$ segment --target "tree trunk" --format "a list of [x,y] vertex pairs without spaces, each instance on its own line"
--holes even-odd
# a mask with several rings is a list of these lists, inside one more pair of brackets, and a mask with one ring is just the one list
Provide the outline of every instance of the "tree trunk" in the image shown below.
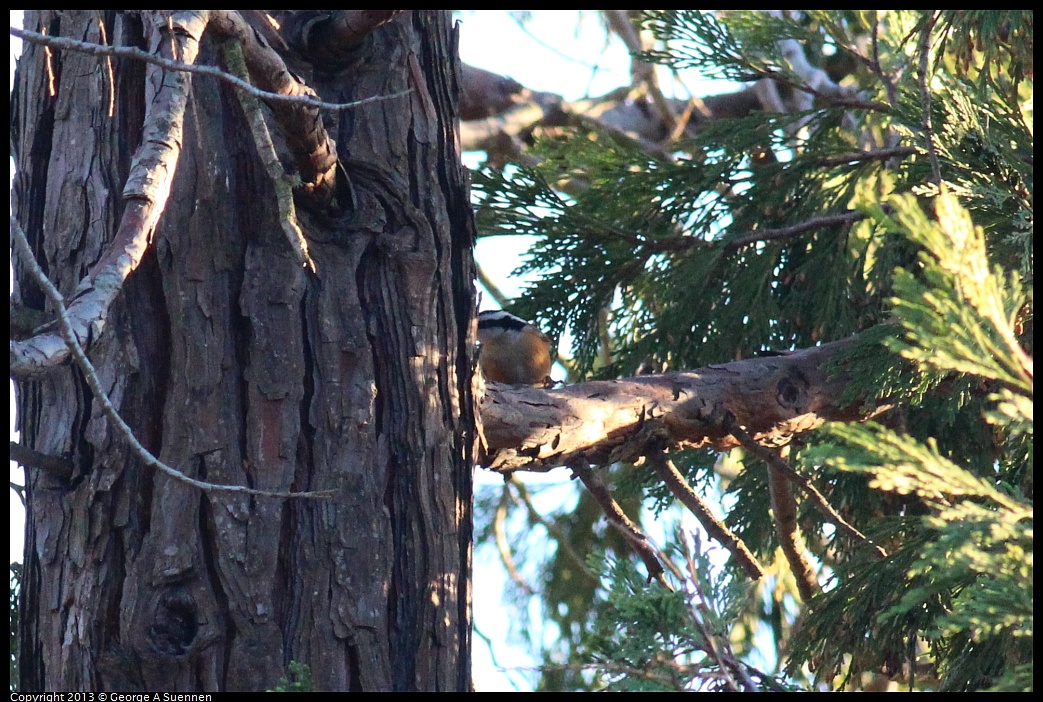
[[[88,353],[110,398],[143,445],[167,464],[201,480],[275,491],[333,490],[331,500],[271,498],[202,491],[154,471],[113,431],[76,368],[66,365],[17,386],[19,427],[26,446],[72,460],[72,479],[27,468],[26,546],[21,601],[21,690],[174,691],[261,690],[274,687],[294,660],[308,665],[317,690],[467,690],[470,686],[471,479],[475,423],[472,391],[473,227],[456,135],[457,40],[444,11],[400,15],[368,35],[354,51],[352,66],[324,74],[293,66],[326,101],[347,101],[412,89],[410,95],[324,116],[342,165],[337,213],[298,211],[316,273],[300,266],[282,233],[273,190],[232,87],[208,77],[193,76],[178,164],[169,201],[141,264],[125,285]],[[13,206],[45,271],[67,299],[109,246],[125,205],[121,193],[142,135],[147,69],[140,63],[26,46],[12,99],[17,166]],[[26,12],[26,29],[96,42],[147,47],[149,30],[136,15],[110,11]],[[16,301],[52,312],[21,262],[16,261]],[[208,31],[201,42],[199,63],[219,63],[217,43]]]

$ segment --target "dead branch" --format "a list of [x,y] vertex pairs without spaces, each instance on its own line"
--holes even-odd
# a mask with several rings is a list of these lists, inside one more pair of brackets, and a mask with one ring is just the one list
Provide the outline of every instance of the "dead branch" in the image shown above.
[[931,37],[931,32],[937,20],[937,16],[933,11],[929,11],[924,17],[917,49],[919,56],[917,76],[921,100],[923,137],[926,143],[932,170],[932,179],[935,185],[940,188],[942,184],[942,178],[939,159],[934,138],[931,111],[931,93],[928,87],[929,60]]
[[[654,253],[685,250],[700,247],[719,245],[726,254],[731,254],[748,245],[769,241],[785,241],[810,231],[832,227],[852,224],[867,219],[869,215],[854,210],[837,214],[823,215],[786,227],[755,230],[740,234],[719,242],[709,242],[697,237],[681,235],[651,240],[643,240],[636,234],[622,235],[634,243],[635,247],[642,246],[647,250]],[[854,153],[833,159],[825,159],[821,164],[831,166],[842,165],[853,161],[892,157],[915,151],[907,146],[865,153],[864,157]],[[604,230],[619,237],[618,231]],[[883,205],[884,210],[890,212],[890,206]]]
[[849,224],[865,219],[869,216],[861,212],[850,211],[840,214],[818,217],[787,227],[754,231],[728,239],[724,244],[724,250],[730,253],[750,244],[765,241],[789,239],[806,232],[828,227]]
[[658,116],[668,135],[672,137],[678,130],[678,121],[675,108],[676,102],[667,99],[660,88],[654,65],[638,58],[644,48],[639,28],[631,18],[627,10],[604,10],[604,14],[609,26],[624,43],[631,55],[631,74],[635,84],[639,83],[643,85],[656,109]]
[[799,473],[776,452],[759,444],[744,430],[732,421],[729,425],[731,434],[741,442],[742,446],[789,480],[802,488],[823,516],[844,533],[854,540],[865,544],[873,549],[876,558],[882,559],[887,557],[887,553],[841,516],[829,503],[825,496],[812,484],[810,480]]
[[332,111],[344,111],[375,102],[403,97],[412,93],[411,89],[386,95],[375,96],[345,103],[336,103],[323,101],[313,94],[285,94],[261,89],[215,66],[191,64],[158,56],[134,47],[101,45],[62,37],[55,37],[9,26],[10,35],[31,43],[62,50],[69,50],[101,57],[126,58],[161,67],[167,70],[208,76],[227,83],[252,94],[268,103],[282,103]]
[[494,538],[503,566],[511,578],[527,596],[532,596],[537,593],[526,581],[518,569],[514,559],[511,547],[508,541],[506,528],[507,504],[510,499],[509,483],[505,482],[502,488],[501,498],[494,514],[493,523]]
[[569,465],[574,474],[579,478],[601,508],[610,524],[619,531],[645,564],[648,574],[648,582],[656,580],[669,589],[673,589],[663,576],[664,568],[648,539],[625,513],[612,496],[610,491],[596,471],[584,459],[580,458]]
[[320,100],[314,92],[289,71],[281,56],[261,34],[253,29],[237,11],[215,10],[209,12],[208,27],[241,43],[250,77],[232,75],[214,66],[202,66],[129,47],[105,46],[13,28],[11,34],[30,42],[50,47],[108,57],[132,58],[173,71],[207,75],[232,84],[237,88],[265,101],[272,109],[302,182],[297,191],[314,207],[326,206],[332,197],[336,174],[336,145],[325,130],[319,110],[324,109],[337,111],[354,108],[374,101],[397,98],[410,94],[412,90],[345,103],[330,103]]
[[[295,103],[274,102],[269,104],[289,150],[302,183],[297,189],[297,194],[305,198],[311,207],[324,208],[332,200],[336,179],[337,157],[336,145],[325,128],[319,109],[311,105]],[[268,92],[283,95],[316,97],[314,91],[291,73],[280,55],[235,11],[214,11],[212,23],[214,30],[241,43],[245,61],[251,80],[259,87]]]
[[571,563],[574,569],[592,581],[597,582],[599,577],[592,572],[582,557],[572,546],[568,536],[561,527],[545,517],[536,509],[528,490],[523,482],[511,480],[504,484],[515,487],[518,493],[516,499],[526,510],[530,523],[538,524],[547,530],[548,534],[556,541],[558,552],[564,555]]
[[918,154],[919,150],[914,147],[893,147],[867,151],[848,153],[818,160],[818,164],[828,167],[835,167],[861,161],[874,160],[882,160]]
[[[258,154],[273,184],[283,233],[295,254],[300,265],[307,266],[312,273],[316,273],[316,266],[309,253],[307,241],[298,224],[295,205],[293,200],[291,180],[280,162],[259,102],[253,95],[246,91],[236,89],[237,97],[251,127],[251,131]],[[223,48],[226,62],[232,72],[245,79],[248,75],[241,46],[237,43],[227,42]]]
[[647,463],[667,486],[678,500],[696,516],[709,536],[715,539],[730,552],[739,564],[753,580],[758,580],[766,574],[744,542],[731,531],[724,523],[717,519],[705,502],[688,483],[673,463],[666,456],[665,452],[651,452],[646,458]]
[[65,481],[72,477],[74,465],[70,459],[43,453],[22,445],[14,441],[10,442],[9,459],[18,463],[24,467],[37,469],[50,474],[60,480]]
[[[318,108],[341,109],[361,105],[373,99],[344,104],[324,103],[315,99],[314,93],[291,75],[278,53],[234,11],[211,11],[143,14],[152,30],[150,53],[130,47],[105,46],[11,28],[11,34],[32,43],[106,57],[114,56],[144,61],[151,66],[146,80],[156,93],[146,97],[147,110],[142,143],[137,152],[122,196],[129,201],[110,247],[79,284],[68,310],[75,339],[86,348],[103,332],[109,308],[128,277],[140,263],[165,205],[180,152],[184,112],[193,73],[202,73],[233,83],[237,88],[268,101],[273,107],[304,184],[299,191],[313,202],[327,203],[331,195],[336,165],[336,147],[323,128]],[[58,366],[69,358],[69,349],[52,323],[30,338],[14,340],[10,345],[10,374],[17,379],[28,378]],[[259,90],[243,79],[209,66],[194,66],[200,37],[207,26],[240,40],[252,78],[267,90]]]
[[[726,682],[733,691],[754,691],[758,689],[750,677],[743,664],[735,654],[727,637],[716,634],[709,625],[714,619],[700,585],[698,572],[688,540],[682,531],[678,530],[678,540],[685,558],[688,571],[687,581],[691,587],[686,592],[694,624],[699,628],[707,646],[707,653],[715,659]],[[742,683],[742,689],[737,685],[736,676]]]
[[[466,112],[462,111],[461,144],[463,150],[487,150],[490,162],[519,161],[518,144],[528,143],[537,129],[570,126],[599,130],[645,149],[656,158],[672,158],[662,145],[664,141],[695,134],[704,123],[717,119],[741,117],[761,108],[761,103],[752,88],[690,101],[662,97],[660,102],[633,93],[630,87],[621,88],[602,96],[571,102],[556,94],[528,89],[508,77],[465,66],[462,75],[462,93],[466,98]],[[685,115],[683,129],[676,117],[667,122],[660,114]]]
[[785,475],[769,464],[768,468],[769,488],[773,517],[779,542],[796,582],[797,588],[804,602],[807,603],[821,591],[807,555],[806,549],[796,520],[797,510],[791,484]]

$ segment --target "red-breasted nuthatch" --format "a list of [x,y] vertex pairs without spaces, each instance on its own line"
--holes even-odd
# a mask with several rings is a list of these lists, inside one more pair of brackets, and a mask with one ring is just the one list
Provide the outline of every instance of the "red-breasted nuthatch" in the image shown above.
[[478,316],[478,339],[481,344],[479,359],[481,369],[487,381],[512,384],[537,385],[550,385],[551,340],[535,326],[511,314],[501,310],[481,311]]

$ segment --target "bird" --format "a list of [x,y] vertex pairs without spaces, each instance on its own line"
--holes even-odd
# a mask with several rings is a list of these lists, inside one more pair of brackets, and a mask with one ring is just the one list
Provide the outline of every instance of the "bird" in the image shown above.
[[550,339],[534,325],[514,315],[502,310],[489,310],[478,313],[478,339],[480,343],[479,365],[487,381],[517,385],[542,386],[547,387],[552,384],[550,373],[552,363]]

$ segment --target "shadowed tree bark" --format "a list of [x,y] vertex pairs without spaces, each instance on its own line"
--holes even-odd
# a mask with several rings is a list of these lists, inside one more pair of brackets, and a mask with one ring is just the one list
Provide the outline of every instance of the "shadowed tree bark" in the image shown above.
[[[471,474],[474,458],[472,221],[456,135],[457,76],[456,39],[446,12],[388,13],[346,38],[334,26],[305,46],[297,37],[283,44],[261,15],[244,15],[259,33],[242,35],[252,79],[256,77],[250,41],[284,56],[288,67],[325,101],[342,102],[408,91],[407,95],[321,115],[322,125],[277,112],[267,119],[283,164],[297,176],[298,220],[314,270],[302,265],[284,234],[285,219],[234,87],[209,77],[168,72],[142,62],[25,45],[12,98],[12,144],[17,165],[12,208],[44,270],[71,305],[122,248],[128,213],[148,199],[125,185],[147,147],[162,96],[188,90],[182,117],[172,108],[161,148],[180,150],[168,200],[148,201],[163,213],[153,228],[145,217],[139,262],[82,339],[108,396],[144,447],[166,464],[198,480],[277,492],[332,490],[331,499],[291,499],[200,490],[154,470],[113,431],[77,368],[68,363],[27,372],[17,383],[19,425],[25,446],[72,463],[71,479],[29,467],[21,619],[20,690],[179,691],[261,690],[275,686],[293,660],[307,664],[317,690],[465,690],[470,688]],[[223,66],[222,50],[241,18],[216,14],[181,24],[158,12],[28,11],[24,27],[47,35],[143,49],[169,58]],[[331,172],[310,174],[294,141],[324,129],[336,150]],[[55,310],[16,255],[14,302],[54,318]]]

